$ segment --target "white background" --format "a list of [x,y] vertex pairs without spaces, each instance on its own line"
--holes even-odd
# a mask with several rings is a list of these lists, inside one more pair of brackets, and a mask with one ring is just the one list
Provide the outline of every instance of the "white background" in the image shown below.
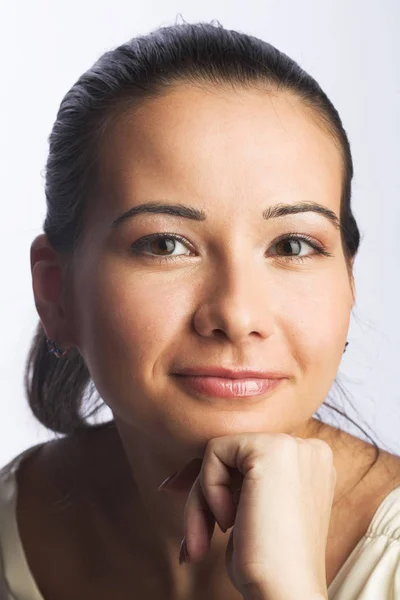
[[[47,139],[63,96],[79,77],[104,52],[135,36],[181,20],[179,14],[188,22],[219,20],[224,27],[255,35],[271,43],[294,59],[318,81],[338,109],[351,142],[355,167],[353,190],[353,208],[362,236],[362,242],[355,266],[357,297],[348,338],[350,343],[338,374],[345,385],[361,418],[341,398],[337,404],[363,427],[368,423],[381,447],[400,455],[400,393],[398,383],[400,368],[400,246],[398,242],[400,222],[400,3],[396,0],[268,0],[187,2],[167,0],[148,2],[125,0],[0,0],[0,172],[1,180],[0,255],[1,276],[0,303],[0,466],[29,446],[55,437],[31,415],[23,389],[23,373],[31,337],[38,319],[33,299],[29,256],[32,239],[40,233],[45,214],[44,180],[42,174],[47,156]],[[323,409],[320,416],[365,440],[359,430]],[[100,421],[112,415],[107,408]]]

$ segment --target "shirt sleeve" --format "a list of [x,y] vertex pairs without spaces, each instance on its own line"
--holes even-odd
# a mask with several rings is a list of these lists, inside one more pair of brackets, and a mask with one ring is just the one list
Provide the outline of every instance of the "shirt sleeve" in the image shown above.
[[329,600],[400,600],[400,541],[384,534],[362,538],[339,573],[329,588],[328,593]]
[[400,600],[400,485],[386,496],[376,511],[365,534],[360,540],[349,556],[329,587],[328,592],[328,600]]

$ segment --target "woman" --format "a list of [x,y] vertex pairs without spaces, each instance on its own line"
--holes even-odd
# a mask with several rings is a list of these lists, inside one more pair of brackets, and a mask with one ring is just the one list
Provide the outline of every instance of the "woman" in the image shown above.
[[[47,214],[42,233],[31,244],[31,262],[34,297],[40,321],[27,364],[26,385],[31,409],[42,424],[65,437],[30,448],[2,469],[0,538],[3,598],[17,600],[130,598],[220,600],[264,598],[347,598],[400,598],[397,564],[399,554],[400,458],[380,450],[313,417],[333,384],[345,346],[354,296],[353,265],[360,237],[350,204],[353,169],[349,143],[338,113],[316,82],[288,57],[260,39],[203,22],[161,28],[104,54],[76,83],[63,99],[51,134],[46,176]],[[112,422],[89,427],[82,412],[89,383],[112,410]],[[174,473],[179,474],[159,493],[159,484]]]

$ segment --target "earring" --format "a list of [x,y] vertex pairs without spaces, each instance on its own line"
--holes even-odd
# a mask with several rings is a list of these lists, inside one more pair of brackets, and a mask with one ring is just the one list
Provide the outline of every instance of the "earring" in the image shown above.
[[58,359],[63,357],[66,356],[69,350],[68,349],[64,351],[60,348],[59,348],[54,340],[50,340],[49,338],[46,338],[46,341],[49,352],[54,354]]
[[343,353],[345,352],[349,343],[347,340],[345,346]]

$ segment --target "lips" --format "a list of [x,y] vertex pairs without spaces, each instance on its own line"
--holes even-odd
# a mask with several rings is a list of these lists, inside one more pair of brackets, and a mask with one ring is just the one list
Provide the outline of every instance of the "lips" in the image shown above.
[[239,368],[229,368],[214,366],[199,366],[197,367],[188,367],[175,371],[175,375],[181,375],[199,377],[216,377],[228,379],[248,379],[252,378],[259,379],[280,379],[289,377],[285,373],[274,371],[257,370],[250,368],[243,367]]
[[262,395],[272,391],[284,380],[280,378],[271,379],[261,378],[231,379],[227,378],[199,376],[189,376],[181,375],[176,377],[181,385],[193,391],[207,396],[227,398],[242,398]]

